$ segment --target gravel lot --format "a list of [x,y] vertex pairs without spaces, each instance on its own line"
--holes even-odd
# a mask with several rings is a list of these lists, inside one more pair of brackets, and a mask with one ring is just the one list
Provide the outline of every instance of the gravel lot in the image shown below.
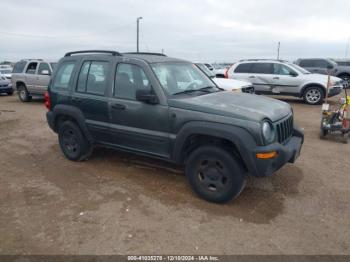
[[105,149],[96,149],[94,155],[86,162],[76,163],[66,160],[59,149],[56,135],[48,127],[45,117],[46,110],[41,100],[22,104],[17,97],[0,96],[0,254],[236,254],[350,254],[350,146],[334,140],[321,141],[318,137],[320,116],[320,107],[306,105],[294,99],[285,100],[293,105],[297,124],[304,129],[306,139],[301,155],[296,164],[287,165],[270,178],[250,179],[245,190],[237,200],[224,205],[211,204],[200,199],[192,193],[181,171],[161,162]]

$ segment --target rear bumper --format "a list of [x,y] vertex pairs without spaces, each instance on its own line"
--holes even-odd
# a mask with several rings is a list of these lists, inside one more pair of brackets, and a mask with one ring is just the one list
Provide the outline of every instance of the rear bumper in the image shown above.
[[[304,136],[302,132],[298,129],[294,129],[293,135],[288,141],[288,142],[284,144],[274,143],[270,145],[261,147],[257,147],[254,152],[255,163],[256,168],[257,172],[256,176],[268,176],[272,175],[275,171],[279,170],[281,167],[287,163],[294,163],[299,156],[304,140]],[[277,152],[277,156],[273,158],[269,159],[259,159],[255,157],[256,153],[263,153],[266,152]]]
[[54,112],[50,111],[46,113],[46,116],[49,127],[55,132],[56,132],[54,124],[55,117],[54,116]]

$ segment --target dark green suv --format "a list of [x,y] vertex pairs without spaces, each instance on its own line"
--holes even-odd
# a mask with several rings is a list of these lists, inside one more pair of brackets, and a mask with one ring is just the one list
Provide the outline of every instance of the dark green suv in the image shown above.
[[194,191],[204,199],[215,202],[224,202],[238,196],[244,187],[247,175],[256,176],[268,176],[288,162],[293,163],[299,155],[303,140],[303,133],[294,126],[293,113],[290,106],[286,103],[266,97],[240,93],[226,92],[221,89],[192,63],[154,53],[120,53],[112,51],[91,50],[68,53],[60,60],[45,96],[48,111],[47,116],[48,125],[58,134],[60,147],[67,158],[74,161],[84,160],[90,156],[95,145],[99,145],[132,152],[166,160],[184,166],[186,175]]

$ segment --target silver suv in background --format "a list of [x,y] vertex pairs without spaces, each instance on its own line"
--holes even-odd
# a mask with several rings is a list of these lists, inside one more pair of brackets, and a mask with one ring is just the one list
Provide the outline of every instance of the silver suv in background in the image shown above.
[[[265,60],[253,59],[251,60],[242,60],[231,67],[227,72],[228,78],[248,81],[253,83],[256,94],[281,95],[288,95],[303,98],[306,103],[311,104],[320,104],[325,96],[328,79],[327,75],[313,74],[295,64],[280,60]],[[342,79],[335,77],[331,77],[331,84],[328,95],[330,97],[341,93],[343,87],[343,83]]]
[[308,58],[306,59],[298,59],[295,63],[301,67],[302,67],[312,73],[326,74],[330,73],[331,75],[336,76],[343,79],[344,80],[349,80],[350,78],[350,63],[347,64],[347,63],[339,61],[339,63],[332,59],[314,58]]
[[56,63],[45,61],[41,59],[25,59],[16,63],[13,70],[12,75],[12,86],[17,90],[19,98],[22,102],[26,102],[31,101],[33,96],[38,96],[43,97],[50,81],[50,78]]

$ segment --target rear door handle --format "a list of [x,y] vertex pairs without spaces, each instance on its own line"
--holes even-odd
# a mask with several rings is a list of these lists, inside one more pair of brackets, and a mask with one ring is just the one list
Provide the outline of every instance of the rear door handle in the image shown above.
[[277,77],[273,77],[274,80],[279,80],[281,78]]
[[112,107],[114,109],[121,110],[125,110],[126,108],[126,106],[122,104],[112,104],[111,108]]
[[255,78],[255,76],[249,76],[249,78]]

